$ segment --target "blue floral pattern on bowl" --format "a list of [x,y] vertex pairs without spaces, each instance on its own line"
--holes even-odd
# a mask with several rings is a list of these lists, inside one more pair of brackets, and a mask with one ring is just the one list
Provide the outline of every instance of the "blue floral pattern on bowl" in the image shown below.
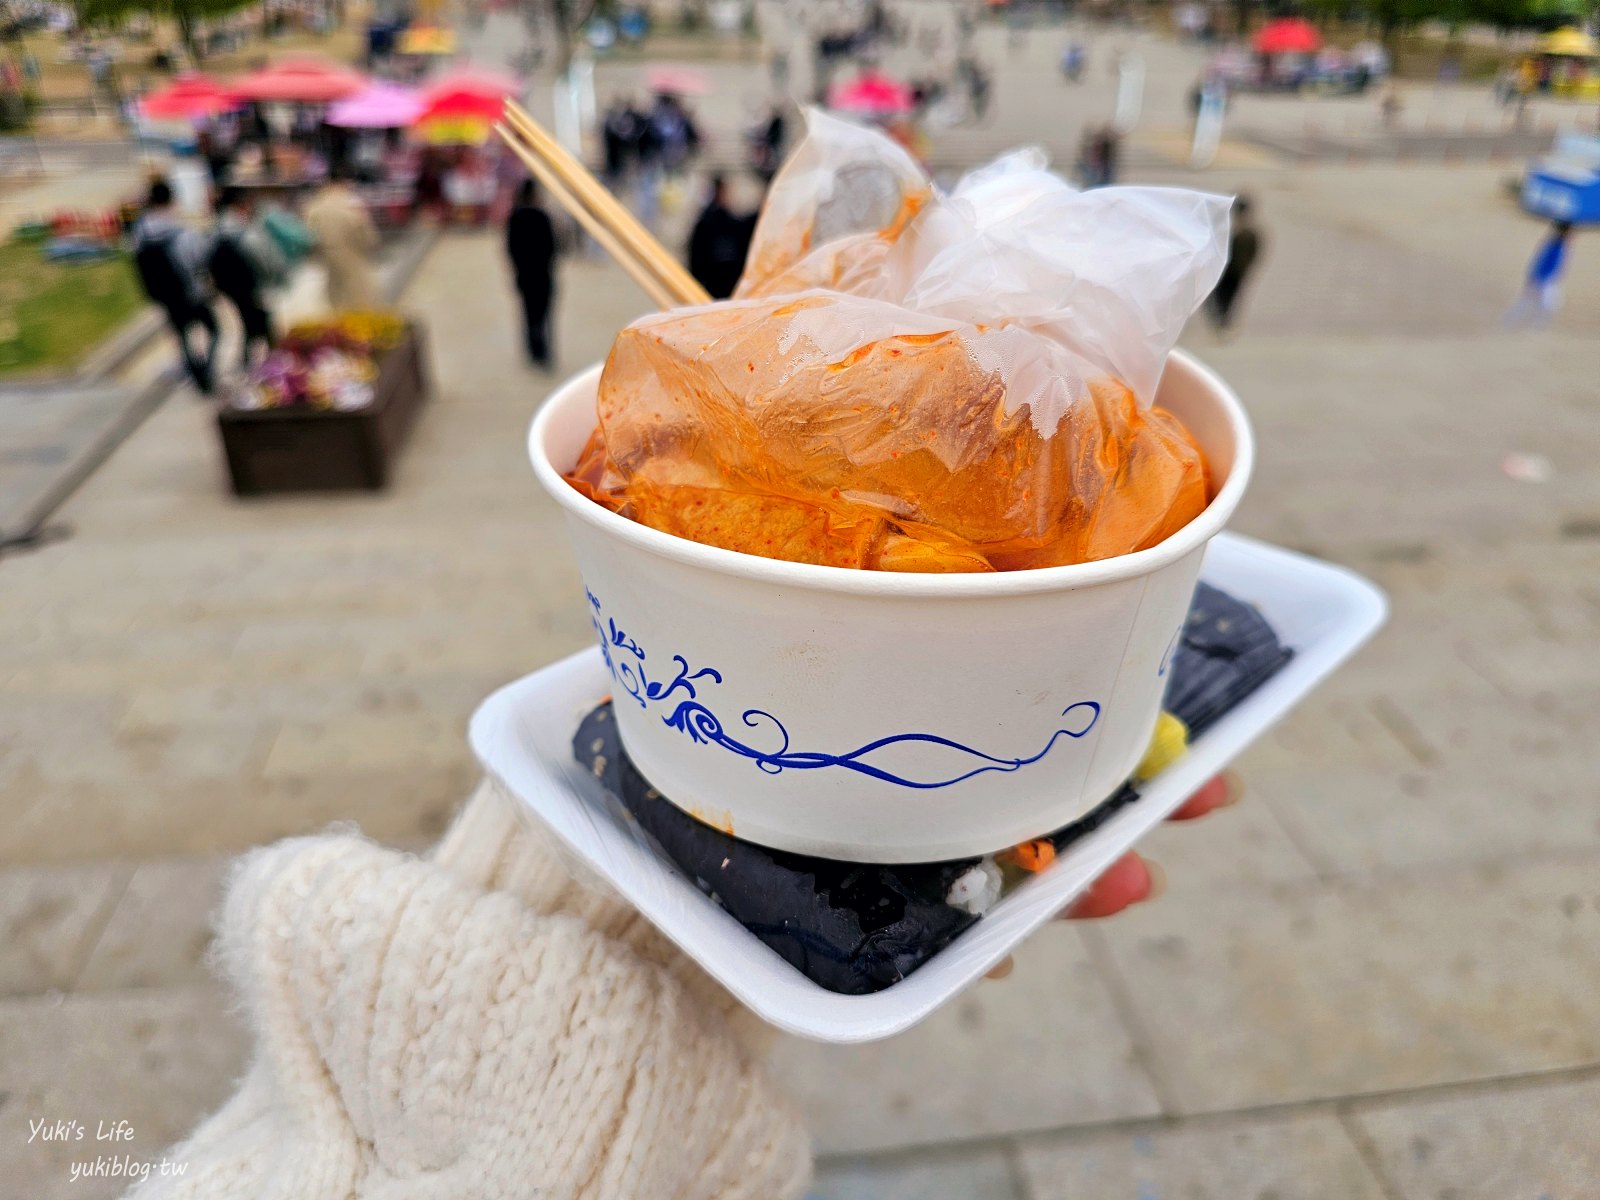
[[[896,785],[919,789],[940,789],[988,772],[1012,772],[1043,760],[1063,737],[1076,740],[1088,734],[1098,722],[1102,706],[1096,701],[1079,701],[1062,710],[1063,726],[1055,730],[1039,751],[1024,757],[999,757],[936,734],[906,733],[884,736],[842,754],[794,750],[787,727],[775,715],[753,707],[740,714],[740,721],[751,733],[730,734],[717,714],[700,699],[700,687],[724,682],[722,673],[711,666],[692,671],[683,655],[671,656],[672,674],[651,678],[646,650],[605,614],[600,599],[586,587],[592,623],[598,637],[606,667],[621,690],[644,709],[677,701],[661,718],[666,725],[688,736],[695,744],[709,744],[751,760],[761,771],[775,776],[785,770],[846,769]],[[872,755],[910,742],[950,749],[965,758],[964,769],[948,778],[912,779],[869,761]],[[775,744],[763,750],[739,739],[752,737],[758,730],[762,741]]]

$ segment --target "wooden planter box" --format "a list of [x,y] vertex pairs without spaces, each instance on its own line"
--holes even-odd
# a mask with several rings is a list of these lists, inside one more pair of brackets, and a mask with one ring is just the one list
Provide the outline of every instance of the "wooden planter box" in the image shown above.
[[432,389],[421,328],[412,322],[400,344],[378,356],[373,402],[362,410],[344,411],[291,408],[219,411],[218,422],[234,493],[241,496],[286,492],[384,488],[389,481],[392,465]]

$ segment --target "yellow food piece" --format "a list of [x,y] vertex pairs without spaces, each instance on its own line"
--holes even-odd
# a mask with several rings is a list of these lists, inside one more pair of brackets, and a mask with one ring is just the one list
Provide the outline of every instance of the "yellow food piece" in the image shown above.
[[1134,779],[1142,783],[1155,777],[1180,758],[1187,750],[1189,736],[1187,727],[1183,721],[1170,712],[1161,711],[1147,751],[1134,771]]

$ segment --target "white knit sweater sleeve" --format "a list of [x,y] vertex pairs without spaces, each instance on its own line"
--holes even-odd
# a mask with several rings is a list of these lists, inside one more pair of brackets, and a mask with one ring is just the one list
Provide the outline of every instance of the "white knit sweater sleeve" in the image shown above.
[[298,839],[252,853],[238,866],[219,920],[219,958],[256,1036],[254,1060],[235,1097],[172,1154],[189,1165],[183,1178],[150,1179],[128,1200],[684,1200],[791,1200],[803,1192],[810,1172],[804,1131],[726,1024],[729,1002],[615,900],[572,882],[551,850],[519,826],[499,795],[479,792],[432,860],[415,860],[348,835]]

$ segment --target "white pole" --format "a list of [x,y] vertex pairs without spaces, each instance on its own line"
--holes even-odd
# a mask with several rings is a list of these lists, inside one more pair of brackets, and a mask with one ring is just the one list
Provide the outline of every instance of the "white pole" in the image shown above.
[[1221,142],[1225,112],[1226,92],[1222,87],[1208,85],[1201,91],[1200,104],[1195,125],[1189,165],[1195,169],[1203,169],[1211,165]]
[[580,135],[594,129],[597,123],[597,101],[593,59],[585,57],[575,59],[572,69]]
[[559,143],[575,154],[581,154],[582,147],[580,117],[580,108],[577,91],[576,63],[566,74],[557,76],[553,83],[553,133]]
[[1137,126],[1141,114],[1145,72],[1142,57],[1131,52],[1121,55],[1118,61],[1118,80],[1115,111],[1113,123],[1119,133],[1127,134]]

